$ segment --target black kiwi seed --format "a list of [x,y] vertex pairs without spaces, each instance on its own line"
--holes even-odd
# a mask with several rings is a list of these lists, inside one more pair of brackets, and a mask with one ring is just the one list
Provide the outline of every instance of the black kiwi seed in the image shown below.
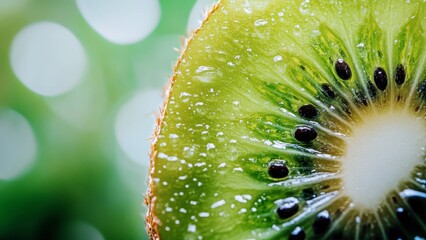
[[268,169],[268,173],[270,177],[275,178],[283,178],[289,175],[289,170],[287,166],[286,165],[285,161],[279,160],[274,160],[269,163]]
[[314,169],[314,164],[312,158],[307,156],[302,155],[298,155],[294,157],[295,162],[297,162],[297,172],[300,174],[311,174]]
[[291,240],[304,240],[306,236],[305,233],[301,227],[297,226],[291,233],[288,239]]
[[310,200],[316,197],[315,190],[312,188],[306,188],[302,190],[302,197],[306,200]]
[[410,189],[406,189],[399,194],[404,197],[408,204],[415,213],[419,216],[426,218],[426,193]]
[[301,142],[309,142],[315,140],[317,136],[317,132],[312,128],[308,126],[302,126],[297,128],[294,135],[296,139],[297,140]]
[[355,90],[354,93],[354,95],[357,97],[353,100],[358,104],[363,104],[364,106],[368,106],[368,104],[367,97],[359,90]]
[[374,98],[376,97],[377,93],[376,87],[375,87],[371,81],[368,81],[368,91],[371,97]]
[[325,83],[321,85],[321,87],[326,95],[331,98],[334,99],[336,98],[335,92],[333,90],[330,86],[330,85]]
[[409,214],[404,208],[400,207],[399,207],[395,210],[397,218],[400,222],[406,222],[410,218]]
[[395,204],[398,204],[398,199],[396,195],[393,195],[391,199],[393,200],[391,201]]
[[374,81],[376,85],[379,90],[383,91],[386,89],[388,82],[388,80],[387,75],[384,69],[380,67],[379,67],[375,69],[374,74]]
[[342,109],[346,114],[351,115],[351,111],[349,107],[349,103],[344,99],[341,99],[341,103]]
[[282,200],[282,202],[280,206],[278,207],[277,212],[278,216],[282,219],[286,219],[291,217],[297,213],[299,209],[299,202],[296,198],[292,197],[288,197],[288,198]]
[[401,236],[405,236],[404,235],[401,230],[401,229],[395,227],[391,227],[387,229],[386,228],[387,237],[388,239],[393,240],[402,240],[405,239]]
[[317,216],[312,226],[315,233],[318,234],[325,233],[328,229],[331,224],[331,220],[329,212],[326,210],[324,210],[317,214]]
[[420,106],[416,106],[415,111],[416,112],[418,112],[420,110]]
[[399,64],[396,69],[395,77],[395,81],[397,85],[401,85],[405,82],[406,74],[404,66],[401,64]]
[[418,92],[420,97],[424,100],[426,100],[426,79],[424,79],[422,83],[421,82],[418,88]]
[[298,111],[300,116],[307,119],[313,119],[318,116],[318,110],[311,104],[307,104],[302,106],[298,109]]
[[343,80],[348,80],[351,78],[352,74],[351,70],[348,64],[342,59],[338,59],[335,63],[335,70],[338,76]]
[[340,240],[345,239],[342,231],[337,231],[332,234],[330,239],[335,240]]

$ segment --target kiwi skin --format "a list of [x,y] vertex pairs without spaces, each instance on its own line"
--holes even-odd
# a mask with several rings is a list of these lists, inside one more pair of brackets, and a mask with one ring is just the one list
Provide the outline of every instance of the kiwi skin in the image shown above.
[[[169,101],[172,94],[173,86],[176,80],[177,76],[177,69],[185,55],[188,46],[197,34],[201,29],[201,27],[192,32],[192,35],[185,40],[181,50],[181,54],[176,63],[174,67],[174,73],[169,82],[168,85],[165,98],[162,109],[160,111],[161,114],[157,117],[157,123],[154,131],[153,140],[154,140],[151,145],[150,158],[150,167],[148,187],[147,191],[145,195],[144,202],[147,207],[147,212],[145,216],[145,220],[146,224],[145,227],[150,239],[160,239],[158,233],[158,224],[159,220],[156,218],[155,209],[154,211],[156,197],[155,194],[153,176],[155,169],[155,161],[157,154],[157,150],[158,136],[161,130],[163,120],[166,115],[167,106]],[[208,21],[213,12],[215,12],[220,7],[220,2],[213,5],[207,14],[201,25],[202,27],[206,21]]]
[[[155,140],[152,147],[151,158],[151,175],[149,185],[149,189],[145,201],[148,206],[148,211],[146,219],[147,221],[147,229],[151,239],[159,239],[159,225],[161,222],[156,213],[155,204],[158,196],[155,195],[155,184],[154,182],[155,164],[158,154],[157,150],[158,148],[158,141],[163,122],[166,115],[166,110],[172,95],[172,90],[177,76],[178,68],[185,56],[188,44],[193,41],[194,38],[200,30],[199,28],[187,42],[181,57],[180,57],[176,66],[175,67],[175,73],[170,82],[170,86],[167,95],[167,99],[161,114],[163,116],[158,119],[158,123],[154,138]],[[310,165],[314,168],[318,166],[308,158],[301,157],[298,162],[303,162],[300,168]],[[360,97],[359,102],[354,102],[358,108],[359,106],[371,104],[371,99],[361,99]],[[308,200],[310,195],[314,195],[323,190],[320,189],[315,189],[304,191]],[[214,7],[209,13],[207,18],[203,24],[208,21],[212,14],[219,9],[221,2]],[[301,169],[299,170],[301,174],[307,174],[312,170],[308,169]],[[301,234],[296,229],[289,229],[296,234]],[[328,214],[320,211],[318,214],[322,213],[322,215],[316,217],[319,218]],[[319,221],[315,226],[321,226],[324,222]],[[362,226],[363,229],[368,230],[370,226]],[[333,213],[338,214],[340,210],[336,209]],[[308,143],[302,143],[308,146],[313,143],[306,142]],[[346,201],[342,200],[340,204],[344,205]],[[322,186],[325,190],[328,186]],[[350,106],[348,111],[353,110]],[[375,91],[380,92],[380,88]],[[328,95],[332,97],[334,93]],[[313,230],[319,232],[322,230]],[[388,79],[392,79],[390,75]],[[332,186],[332,183],[328,184]],[[370,216],[366,216],[368,219]],[[373,235],[369,236],[373,238]],[[422,232],[419,232],[420,235]],[[339,99],[338,95],[337,99]]]

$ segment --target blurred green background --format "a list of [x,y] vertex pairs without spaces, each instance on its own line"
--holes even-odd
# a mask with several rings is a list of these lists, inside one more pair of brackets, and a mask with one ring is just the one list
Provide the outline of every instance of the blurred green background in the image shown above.
[[143,203],[149,163],[149,140],[154,128],[155,116],[162,104],[163,92],[179,54],[175,49],[180,49],[184,38],[196,27],[213,0],[0,0],[0,240],[13,239],[86,239],[90,240],[111,239],[147,239],[144,223],[145,207]]

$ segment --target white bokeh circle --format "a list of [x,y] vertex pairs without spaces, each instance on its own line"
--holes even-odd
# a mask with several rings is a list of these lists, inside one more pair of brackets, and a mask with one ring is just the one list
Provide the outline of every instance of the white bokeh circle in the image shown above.
[[157,89],[152,89],[150,90],[144,90],[137,93],[127,102],[120,109],[116,118],[115,125],[115,132],[117,140],[121,148],[128,157],[132,160],[143,166],[149,166],[149,152],[151,140],[150,139],[153,135],[156,122],[156,113],[159,113],[159,109],[163,102],[161,90]]
[[68,240],[104,240],[103,236],[98,229],[91,225],[85,222],[81,221],[75,221],[67,225],[65,229],[62,233],[61,239]]
[[87,67],[87,57],[84,48],[72,32],[61,25],[51,22],[39,22],[26,27],[17,34],[13,41],[11,49],[10,60],[13,70],[20,81],[31,90],[41,95],[48,96],[54,96],[62,94],[74,88],[82,79]]
[[187,27],[187,32],[190,33],[194,31],[200,27],[202,22],[206,17],[206,15],[210,9],[214,4],[218,2],[218,0],[197,0],[192,9],[188,20]]
[[20,114],[13,110],[7,109],[2,109],[0,112],[0,179],[9,180],[18,177],[32,166],[36,158],[36,140],[32,128],[26,119]]
[[173,75],[173,68],[171,63],[175,62],[179,55],[178,51],[173,51],[173,47],[178,47],[180,42],[181,36],[179,35],[165,35],[159,36],[157,35],[152,37],[153,42],[151,43],[149,48],[144,50],[140,55],[143,56],[136,61],[135,60],[134,70],[136,74],[134,78],[138,79],[141,85],[147,85],[149,84],[159,86],[163,86],[168,82],[169,76]]
[[105,84],[100,83],[97,81],[92,81],[98,76],[94,76],[90,81],[86,81],[70,92],[54,98],[46,98],[45,101],[56,114],[66,122],[76,128],[84,130],[92,130],[99,129],[103,125],[98,123],[105,121],[105,113],[108,109],[108,100],[106,94]]
[[76,0],[79,9],[83,17],[93,29],[106,39],[117,44],[130,44],[135,43],[143,39],[151,33],[158,24],[161,14],[160,4],[158,0]]

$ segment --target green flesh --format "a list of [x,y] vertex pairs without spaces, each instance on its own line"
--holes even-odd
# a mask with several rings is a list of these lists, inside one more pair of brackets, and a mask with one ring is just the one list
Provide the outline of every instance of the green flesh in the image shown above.
[[[400,106],[421,116],[426,116],[425,101],[417,90],[426,78],[425,64],[426,58],[426,1],[341,1],[225,0],[212,13],[189,43],[176,70],[174,80],[154,148],[150,191],[147,197],[152,238],[172,239],[285,239],[296,226],[302,227],[308,239],[325,239],[335,236],[346,238],[383,238],[396,236],[397,227],[402,237],[413,238],[417,236],[426,237],[426,217],[424,211],[416,212],[399,193],[405,189],[412,189],[422,193],[426,192],[426,163],[413,168],[412,178],[400,184],[376,213],[362,212],[350,207],[350,198],[341,191],[342,184],[340,179],[341,159],[345,152],[345,137],[351,134],[352,126],[357,124],[368,109],[372,111]],[[300,202],[298,214],[284,221],[275,214],[280,200],[288,197],[296,197]],[[315,235],[311,227],[317,213],[324,210],[329,210],[333,224],[324,234]],[[289,176],[283,179],[273,179],[268,174],[268,163],[274,159],[285,160],[290,171]],[[319,134],[312,143],[301,143],[294,138],[294,131],[299,126],[313,126]],[[336,59],[343,59],[351,66],[352,78],[346,81],[339,78],[334,68]],[[384,92],[374,86],[373,74],[376,67],[382,67],[388,75],[388,85]],[[312,121],[299,117],[298,107],[310,103],[318,109],[320,115]],[[411,211],[411,225],[404,225],[395,216],[394,209],[400,206]],[[406,69],[406,81],[400,87],[394,81],[395,69],[401,63]],[[325,94],[320,86],[328,83],[337,96],[334,100]]]

